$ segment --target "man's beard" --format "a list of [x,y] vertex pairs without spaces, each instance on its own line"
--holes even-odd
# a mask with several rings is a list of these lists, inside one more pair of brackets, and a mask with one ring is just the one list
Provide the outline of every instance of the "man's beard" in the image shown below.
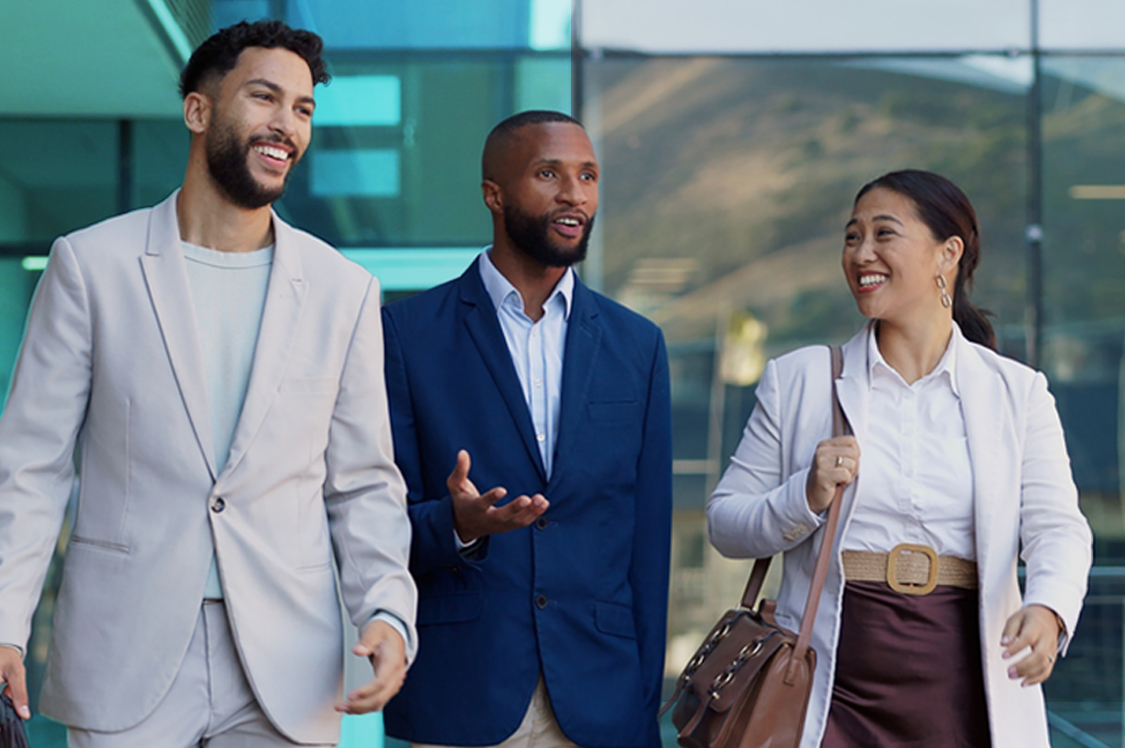
[[513,206],[507,204],[504,208],[504,224],[506,233],[516,247],[533,260],[548,267],[568,267],[578,263],[586,258],[588,243],[594,220],[593,215],[586,221],[579,243],[571,250],[553,241],[550,236],[551,215],[536,217]]
[[232,203],[244,209],[255,210],[271,204],[282,196],[290,174],[297,161],[296,148],[291,151],[291,164],[280,187],[270,188],[259,183],[251,174],[248,163],[248,157],[253,145],[259,142],[283,142],[291,146],[293,144],[278,138],[259,138],[243,142],[233,127],[225,124],[216,125],[207,142],[206,155],[208,168],[212,178]]

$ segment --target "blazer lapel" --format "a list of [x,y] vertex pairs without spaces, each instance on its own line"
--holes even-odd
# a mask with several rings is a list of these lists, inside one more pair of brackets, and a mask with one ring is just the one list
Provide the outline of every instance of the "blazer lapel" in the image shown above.
[[836,384],[836,390],[842,408],[854,434],[861,445],[865,440],[868,424],[869,374],[867,344],[868,346],[868,329],[866,325],[863,330],[847,342],[842,348],[844,363],[842,373]]
[[284,376],[308,289],[303,277],[300,255],[292,229],[273,214],[275,241],[274,255],[267,288],[266,302],[264,307],[245,401],[233,436],[229,458],[221,474],[229,474],[239,463],[260,427],[276,396]]
[[158,321],[174,375],[197,440],[213,480],[217,475],[213,437],[201,347],[176,214],[178,191],[152,210],[150,219],[148,241],[141,262],[146,284]]
[[551,482],[555,484],[563,474],[562,466],[564,457],[575,440],[583,424],[586,410],[583,406],[591,383],[602,336],[601,326],[597,323],[598,309],[592,293],[576,278],[565,344],[559,413],[558,434],[556,441],[556,454]]
[[494,307],[480,278],[478,260],[471,265],[461,277],[459,281],[464,312],[464,323],[496,385],[515,424],[521,439],[542,480],[546,481],[546,473],[541,454],[534,436],[534,428],[529,410]]

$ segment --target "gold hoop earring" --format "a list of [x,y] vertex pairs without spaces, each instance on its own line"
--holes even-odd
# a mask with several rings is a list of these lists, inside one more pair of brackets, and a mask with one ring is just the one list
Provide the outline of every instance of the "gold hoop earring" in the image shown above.
[[939,274],[935,276],[936,284],[941,293],[941,303],[944,308],[950,308],[952,304],[952,300],[946,290],[947,286],[944,276]]

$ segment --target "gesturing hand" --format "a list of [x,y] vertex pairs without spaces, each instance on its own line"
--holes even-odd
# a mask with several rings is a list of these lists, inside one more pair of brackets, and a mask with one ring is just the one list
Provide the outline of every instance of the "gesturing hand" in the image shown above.
[[452,500],[454,527],[462,542],[470,543],[483,536],[497,534],[527,526],[545,512],[549,506],[547,499],[539,493],[531,497],[521,495],[501,508],[494,505],[508,493],[504,487],[495,487],[482,495],[468,477],[471,464],[469,453],[463,449],[458,452],[456,464],[446,483]]
[[1031,604],[1012,615],[1007,621],[1002,634],[1001,644],[1004,648],[1003,658],[1007,659],[1021,651],[1030,648],[1029,654],[1008,669],[1009,679],[1023,678],[1021,685],[1030,686],[1046,681],[1053,671],[1058,649],[1059,624],[1054,612],[1042,605]]
[[855,478],[858,468],[860,453],[858,443],[853,435],[830,438],[820,442],[817,447],[806,484],[806,495],[811,512],[819,513],[828,508],[834,498],[837,486],[850,484]]
[[358,656],[365,656],[370,659],[374,673],[373,680],[348,694],[346,701],[335,706],[337,711],[349,714],[361,714],[381,710],[386,704],[402,687],[406,673],[405,644],[401,635],[394,627],[382,620],[374,620],[366,626],[352,652]]

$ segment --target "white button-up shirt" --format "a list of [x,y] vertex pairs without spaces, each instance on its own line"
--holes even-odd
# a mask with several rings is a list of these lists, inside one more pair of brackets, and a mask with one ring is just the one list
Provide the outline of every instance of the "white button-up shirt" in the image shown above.
[[574,286],[574,270],[568,268],[543,306],[543,314],[538,321],[533,321],[525,312],[520,292],[494,267],[489,257],[489,249],[479,255],[479,268],[484,286],[494,305],[533,423],[536,439],[548,479],[552,474],[554,452],[557,439],[562,375],[566,336]]
[[[868,360],[870,388],[868,432],[862,448],[858,475],[862,487],[843,542],[843,550],[887,552],[900,543],[928,544],[940,555],[951,555],[975,561],[972,467],[955,368],[955,347],[953,339],[934,371],[910,385],[881,356],[872,325],[868,338]],[[958,326],[953,324],[953,337],[963,336]]]

